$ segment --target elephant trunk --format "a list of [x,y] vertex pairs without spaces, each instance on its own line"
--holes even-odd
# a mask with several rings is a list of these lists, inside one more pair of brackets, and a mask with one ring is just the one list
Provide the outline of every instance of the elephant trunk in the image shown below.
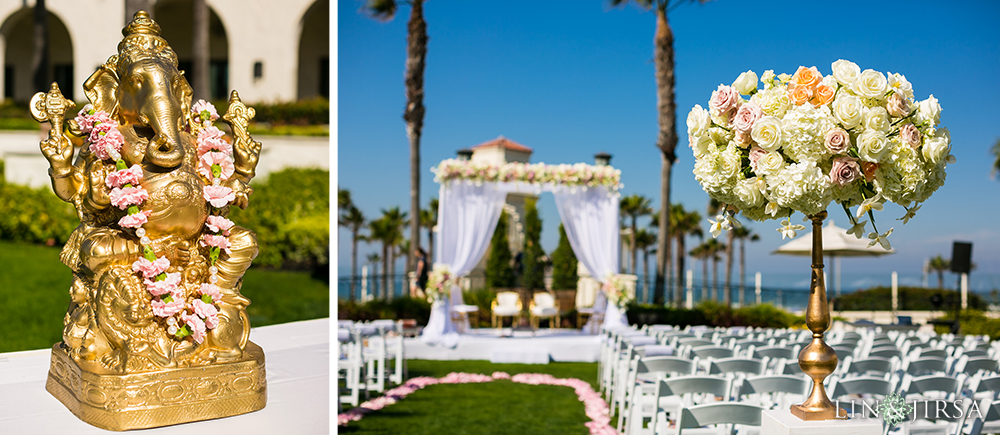
[[167,98],[163,98],[157,103],[152,104],[150,113],[145,116],[148,126],[155,132],[147,147],[145,157],[148,162],[164,168],[173,168],[178,166],[182,163],[184,156],[184,149],[180,142],[179,124],[181,116],[179,105],[173,103]]

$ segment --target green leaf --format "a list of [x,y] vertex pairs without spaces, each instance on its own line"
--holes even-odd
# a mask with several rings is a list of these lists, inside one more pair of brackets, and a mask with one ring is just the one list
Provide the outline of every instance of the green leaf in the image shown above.
[[152,250],[152,249],[147,246],[144,246],[144,258],[151,262],[156,261],[157,257],[156,259],[155,253]]
[[216,262],[219,258],[221,250],[219,247],[212,247],[210,250],[210,261],[213,266]]
[[201,298],[201,300],[207,304],[214,304],[214,302],[210,295],[204,294],[203,294]]
[[186,324],[181,327],[180,327],[175,335],[175,337],[179,338],[183,338],[190,335],[192,333]]
[[116,162],[116,169],[120,170],[124,170],[128,168],[127,167],[125,161],[122,159],[118,159]]

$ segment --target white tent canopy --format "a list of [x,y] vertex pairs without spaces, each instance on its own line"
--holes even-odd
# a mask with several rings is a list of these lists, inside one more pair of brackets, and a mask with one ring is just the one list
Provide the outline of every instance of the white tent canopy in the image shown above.
[[[870,240],[866,238],[858,239],[854,235],[848,234],[846,229],[838,227],[834,224],[833,220],[829,220],[822,232],[823,252],[825,256],[837,259],[835,270],[836,276],[836,295],[839,296],[841,288],[839,258],[844,257],[878,256],[894,254],[894,250],[885,250],[879,245],[868,247]],[[808,256],[812,255],[812,232],[810,231],[779,247],[771,254],[799,255]]]

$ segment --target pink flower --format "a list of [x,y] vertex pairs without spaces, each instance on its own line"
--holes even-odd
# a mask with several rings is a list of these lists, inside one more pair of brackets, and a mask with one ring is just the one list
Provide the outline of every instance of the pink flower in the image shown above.
[[151,303],[153,314],[159,317],[170,317],[184,310],[185,306],[184,302],[180,300],[174,300],[170,302],[164,302],[158,299],[153,299]]
[[740,99],[738,91],[729,86],[723,85],[719,85],[718,89],[712,94],[709,104],[711,108],[720,114],[725,114],[736,108],[737,104]]
[[214,329],[218,327],[219,325],[219,319],[218,314],[213,314],[205,318],[205,324],[208,329]]
[[910,123],[905,123],[900,129],[900,137],[902,142],[914,149],[918,148],[922,144],[921,134],[917,127]]
[[90,143],[89,148],[99,159],[104,160],[111,158],[111,154],[108,150],[109,147],[113,148],[116,152],[120,152],[124,143],[124,137],[117,129],[117,123],[112,122],[103,122],[97,125],[91,130],[89,138]]
[[894,117],[904,117],[909,114],[910,110],[909,106],[909,102],[900,91],[896,90],[889,96],[887,104],[887,112]]
[[213,232],[222,232],[224,236],[229,236],[229,230],[234,226],[234,222],[224,217],[220,216],[213,215],[209,215],[206,222],[206,226]]
[[194,299],[192,302],[192,306],[194,313],[203,318],[207,318],[210,316],[215,316],[218,314],[218,310],[214,305],[206,303],[200,299]]
[[505,379],[511,379],[511,375],[507,374],[509,373],[497,371],[492,374],[491,377],[496,380]]
[[[201,99],[199,99],[191,108],[192,112],[200,117],[204,114],[202,113],[208,111],[208,120],[213,121],[219,118],[219,116],[214,105]],[[198,118],[202,120],[204,119]]]
[[204,186],[203,193],[204,199],[210,203],[213,207],[220,208],[235,200],[235,194],[231,188],[223,186]]
[[855,158],[849,157],[836,157],[833,161],[830,177],[830,182],[840,186],[844,186],[853,182],[861,176],[861,169]]
[[196,315],[185,313],[181,314],[181,320],[188,325],[192,332],[191,336],[196,343],[202,343],[206,336],[206,326],[204,321]]
[[763,115],[762,109],[753,103],[747,103],[740,106],[732,122],[735,129],[744,132],[749,132],[753,126]]
[[140,165],[134,164],[130,168],[109,173],[106,179],[106,184],[108,188],[121,187],[127,184],[138,185],[142,179],[143,175],[143,171]]
[[125,209],[132,205],[138,205],[149,199],[149,196],[147,191],[142,187],[138,187],[120,188],[116,187],[111,191],[110,196],[111,204],[114,206],[124,210]]
[[204,234],[201,241],[202,246],[218,247],[224,250],[227,254],[231,253],[230,249],[231,245],[229,241],[226,237],[214,235]]
[[199,134],[198,145],[198,155],[200,156],[206,153],[214,151],[220,152],[231,156],[233,152],[232,144],[221,138],[217,138],[207,137],[204,139],[201,138],[201,134]]
[[209,126],[204,128],[198,132],[197,140],[200,142],[207,139],[221,139],[224,135],[223,131],[213,126]]
[[834,154],[843,154],[851,147],[850,138],[848,132],[840,128],[834,128],[827,132],[825,139],[825,145],[830,152]]
[[212,172],[212,165],[217,164],[221,167],[219,179],[226,180],[232,176],[235,170],[233,160],[231,157],[221,152],[208,152],[201,156],[198,172],[210,180],[215,178]]
[[151,214],[151,210],[143,210],[138,213],[134,214],[130,214],[123,217],[119,220],[118,224],[123,228],[137,228],[147,223],[148,218]]
[[147,291],[154,296],[161,296],[169,293],[173,294],[181,280],[181,274],[178,272],[166,274],[166,279],[162,281],[157,281],[146,278],[143,283],[147,286]]
[[214,303],[218,303],[222,298],[222,294],[220,290],[217,286],[213,284],[205,283],[200,286],[199,290],[200,294],[210,296]]
[[132,264],[133,271],[137,273],[142,272],[144,278],[151,279],[163,272],[170,266],[169,260],[165,257],[160,257],[152,262],[145,258],[141,258]]

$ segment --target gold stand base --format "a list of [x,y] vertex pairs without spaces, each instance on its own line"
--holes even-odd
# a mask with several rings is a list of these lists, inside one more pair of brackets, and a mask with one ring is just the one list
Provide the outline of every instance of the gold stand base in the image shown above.
[[832,420],[836,418],[837,408],[808,408],[801,405],[792,405],[790,409],[791,414],[804,421],[811,421]]
[[126,374],[97,373],[77,364],[58,343],[53,347],[51,363],[46,389],[80,419],[99,428],[118,431],[158,427],[237,415],[260,410],[266,406],[266,381],[263,349],[248,341],[242,360],[204,366],[170,369],[153,372]]

